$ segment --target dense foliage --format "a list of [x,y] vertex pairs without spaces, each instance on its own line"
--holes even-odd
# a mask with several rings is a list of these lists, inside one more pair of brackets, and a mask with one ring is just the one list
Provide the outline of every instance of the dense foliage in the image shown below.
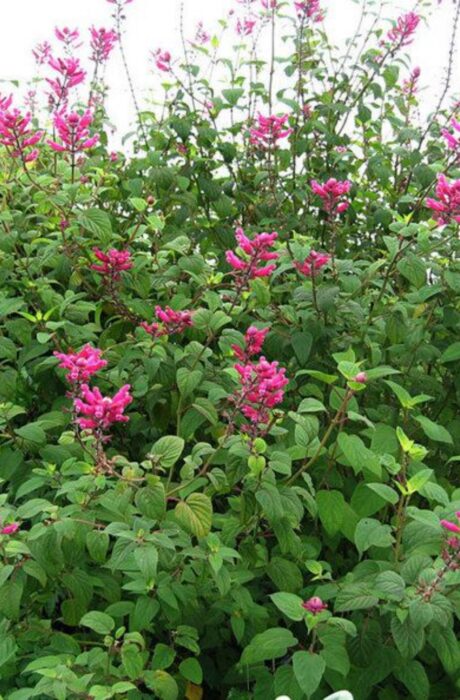
[[[377,1],[363,0],[361,21],[343,56],[328,44],[318,0],[240,2],[212,37],[201,25],[179,59],[161,47],[152,56],[165,91],[161,109],[141,112],[131,155],[107,148],[104,67],[113,49],[122,48],[130,1],[111,0],[115,29],[90,32],[94,72],[85,101],[75,98],[86,82],[77,31],[56,30],[57,49],[45,43],[35,50],[51,115],[14,110],[20,98],[1,98],[0,479],[0,692],[6,700],[33,698],[143,698],[316,699],[345,687],[359,700],[460,697],[460,649],[453,627],[460,613],[460,513],[459,327],[460,126],[448,101],[449,84],[432,118],[419,120],[419,70],[409,66],[407,54],[422,8],[389,23],[379,17]],[[226,41],[235,46],[230,61],[220,54]]]

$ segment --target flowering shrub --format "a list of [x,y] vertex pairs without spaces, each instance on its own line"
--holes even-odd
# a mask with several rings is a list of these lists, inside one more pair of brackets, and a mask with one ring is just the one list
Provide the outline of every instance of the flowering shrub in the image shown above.
[[[42,110],[23,106],[17,94],[0,98],[1,213],[0,372],[0,480],[0,693],[5,700],[40,698],[264,699],[279,697],[319,699],[345,687],[359,700],[454,698],[460,697],[460,647],[453,627],[460,614],[460,571],[459,266],[460,184],[458,103],[449,104],[449,84],[433,116],[421,119],[418,91],[424,78],[404,57],[422,19],[417,9],[386,24],[370,15],[364,1],[360,25],[344,55],[335,55],[323,28],[328,1],[234,1],[217,34],[202,24],[183,39],[184,57],[152,46],[153,73],[165,89],[162,111],[141,110],[123,43],[132,0],[109,0],[108,25],[84,34],[68,27],[33,49],[45,89]],[[138,117],[136,134],[128,152],[114,151],[106,132],[104,67],[115,51],[121,51]],[[269,56],[259,50],[263,35],[274,38]],[[225,59],[226,36],[235,52]],[[455,33],[460,5],[453,6]]]

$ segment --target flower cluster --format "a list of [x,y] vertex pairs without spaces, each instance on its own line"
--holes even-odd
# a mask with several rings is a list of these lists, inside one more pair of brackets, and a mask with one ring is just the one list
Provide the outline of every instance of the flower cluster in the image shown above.
[[278,237],[277,232],[269,233],[262,233],[258,234],[251,240],[246,236],[242,228],[238,228],[235,233],[235,236],[238,246],[245,255],[247,259],[245,259],[233,251],[226,251],[226,259],[233,269],[236,279],[236,283],[239,288],[246,287],[249,280],[257,278],[270,276],[276,268],[275,264],[264,265],[267,262],[277,260],[279,256],[276,252],[270,251]]
[[451,121],[451,125],[453,129],[453,133],[446,128],[443,128],[441,132],[450,150],[460,151],[460,135],[458,136],[454,133],[457,132],[460,134],[460,122],[453,118]]
[[37,159],[39,153],[38,149],[34,148],[42,138],[43,132],[31,129],[31,123],[32,117],[30,113],[23,114],[17,109],[9,110],[11,103],[11,98],[4,98],[0,103],[0,143],[8,149],[11,156],[15,158],[20,158],[24,163],[31,162]]
[[89,127],[92,123],[93,119],[92,113],[87,109],[84,114],[80,116],[77,112],[67,113],[63,111],[56,113],[54,117],[54,125],[61,143],[49,139],[48,143],[53,150],[60,152],[67,152],[74,154],[91,148],[95,146],[99,139],[99,135],[89,136]]
[[78,29],[73,30],[67,27],[60,29],[56,26],[54,32],[56,37],[68,50],[73,49],[79,48],[82,44],[77,44],[80,36]]
[[94,26],[90,28],[91,41],[90,39],[90,46],[92,51],[90,59],[97,64],[101,64],[106,62],[110,56],[118,40],[118,36],[116,32],[112,30],[107,30],[104,28],[95,28]]
[[244,349],[237,345],[232,345],[231,347],[238,359],[243,362],[247,361],[251,357],[261,352],[265,339],[269,331],[269,327],[259,330],[254,326],[250,326],[247,330],[244,339],[245,345]]
[[98,248],[96,246],[93,250],[95,256],[100,261],[100,265],[95,263],[91,265],[91,269],[107,277],[110,284],[121,279],[121,272],[132,269],[133,265],[130,252],[126,250],[122,251],[118,251],[117,249],[109,249],[107,253],[105,253]]
[[322,601],[320,597],[315,596],[302,603],[302,608],[303,608],[314,615],[316,615],[322,612],[328,608],[327,604]]
[[188,311],[175,311],[169,307],[163,309],[157,305],[155,309],[155,314],[159,322],[150,324],[143,322],[141,326],[146,332],[155,337],[168,336],[184,332],[189,327],[193,326],[192,314]]
[[307,258],[302,262],[295,261],[294,265],[299,272],[307,277],[313,277],[326,265],[330,262],[331,256],[325,253],[319,253],[313,250],[312,249]]
[[421,69],[416,66],[410,74],[409,78],[404,81],[403,86],[403,93],[409,96],[413,96],[417,92],[418,86],[418,81],[420,77],[421,73]]
[[430,198],[426,198],[426,206],[435,212],[434,217],[439,226],[448,225],[452,220],[460,224],[460,179],[449,183],[444,174],[439,174],[436,189],[436,195],[438,199]]
[[59,367],[68,371],[65,377],[69,383],[76,385],[87,383],[90,378],[100,370],[107,366],[107,361],[101,357],[102,353],[100,349],[94,347],[87,343],[81,350],[75,353],[69,353],[53,352],[54,356],[60,360]]
[[323,209],[331,215],[339,214],[345,212],[349,207],[349,202],[342,198],[349,193],[351,186],[351,182],[347,181],[340,181],[330,177],[323,185],[315,180],[311,180],[311,186],[314,193],[322,199]]
[[320,6],[320,0],[299,0],[294,3],[297,12],[299,16],[304,17],[311,19],[315,22],[319,22],[323,20],[324,16],[322,10]]
[[264,116],[259,113],[257,117],[257,125],[250,128],[250,143],[260,148],[268,148],[275,147],[280,140],[287,137],[292,133],[292,129],[286,126],[289,116],[288,114],[278,117],[274,115]]
[[256,24],[257,24],[256,19],[249,17],[244,18],[238,18],[236,26],[236,31],[239,36],[250,36],[254,31]]
[[132,397],[130,394],[130,385],[125,385],[112,397],[104,397],[98,388],[91,389],[86,383],[81,386],[81,398],[76,398],[74,402],[74,406],[76,413],[82,415],[76,421],[79,426],[82,430],[89,430],[99,436],[110,428],[114,423],[121,422],[126,422],[130,419],[124,415],[125,408],[132,403]]
[[262,7],[268,10],[269,9],[276,9],[277,5],[277,0],[261,0]]
[[152,56],[156,67],[163,72],[171,72],[171,55],[169,51],[164,51],[160,48],[153,52],[152,51]]
[[[457,535],[460,535],[460,525],[447,520],[441,520],[441,524],[443,528]],[[456,516],[460,523],[460,511],[456,512]]]
[[48,62],[51,57],[52,48],[49,42],[45,41],[45,42],[36,45],[36,47],[31,51],[34,57],[37,65],[42,65]]
[[10,535],[14,534],[18,531],[20,527],[18,523],[14,522],[10,524],[3,526],[0,530],[0,535]]
[[242,430],[254,437],[260,434],[262,425],[266,429],[270,422],[271,411],[284,400],[284,388],[289,382],[285,375],[286,370],[280,367],[277,361],[270,362],[263,356],[257,362],[249,361],[244,364],[236,363],[235,368],[239,376],[240,388],[236,395],[232,399],[236,408],[251,422],[242,426]]
[[409,12],[399,17],[395,25],[387,34],[387,39],[393,44],[394,48],[399,48],[407,46],[412,43],[414,34],[420,21],[420,16],[413,12]]
[[56,58],[50,57],[47,64],[60,76],[56,78],[47,78],[47,81],[51,88],[54,94],[50,96],[50,101],[59,105],[67,101],[70,89],[80,84],[85,80],[86,72],[81,68],[79,60],[75,58]]
[[211,36],[204,28],[203,22],[200,21],[197,26],[194,39],[192,43],[202,45],[204,45],[210,41]]

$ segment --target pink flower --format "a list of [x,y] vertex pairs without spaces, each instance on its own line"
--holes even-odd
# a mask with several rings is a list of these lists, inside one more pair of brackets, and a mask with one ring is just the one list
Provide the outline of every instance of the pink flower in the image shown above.
[[47,78],[47,82],[51,86],[54,96],[51,96],[52,100],[57,99],[57,103],[59,104],[67,100],[69,89],[82,83],[85,79],[86,73],[81,67],[78,59],[72,58],[56,58],[50,57],[47,64],[61,76],[55,79]]
[[149,324],[145,322],[141,323],[141,326],[146,332],[155,337],[159,337],[167,335],[171,335],[184,332],[189,327],[193,325],[192,315],[190,311],[175,311],[168,306],[163,309],[157,305],[155,309],[155,314],[160,323],[155,323]]
[[406,95],[410,96],[414,95],[417,91],[418,85],[418,81],[421,74],[421,70],[419,67],[415,67],[411,73],[408,79],[404,81],[403,86],[403,91]]
[[193,43],[203,45],[209,42],[211,38],[211,35],[205,31],[204,27],[203,22],[200,21],[197,26],[197,27]]
[[284,398],[284,388],[289,382],[285,375],[286,370],[280,367],[278,362],[268,362],[265,357],[261,357],[257,363],[248,361],[244,364],[238,363],[234,366],[239,376],[240,390],[231,398],[236,407],[251,423],[242,426],[243,431],[255,435],[259,432],[259,426],[269,424],[270,420],[271,410],[281,403]]
[[83,416],[75,420],[81,429],[93,431],[99,433],[108,430],[114,423],[121,422],[126,422],[130,419],[124,415],[124,411],[133,400],[130,394],[130,385],[123,386],[112,398],[103,396],[98,388],[90,389],[87,384],[82,384],[81,389],[81,398],[74,399],[74,408],[77,414]]
[[360,372],[353,378],[352,382],[353,381],[360,384],[366,384],[368,381],[368,377],[367,373],[363,371],[364,372]]
[[277,6],[277,0],[261,0],[261,2],[262,6],[266,9],[275,9]]
[[[450,532],[457,534],[455,535],[460,535],[460,526],[447,520],[440,520],[442,527]],[[460,522],[460,511],[455,514],[457,518]]]
[[107,366],[107,361],[101,358],[102,352],[100,349],[94,348],[90,344],[86,344],[78,353],[67,353],[53,352],[54,356],[60,360],[59,367],[68,370],[66,377],[67,381],[73,384],[87,383],[89,379],[100,370]]
[[436,189],[436,194],[439,199],[429,198],[426,199],[426,206],[436,213],[432,216],[437,222],[439,226],[448,225],[452,220],[460,224],[460,179],[449,183],[444,174],[439,174]]
[[399,17],[395,25],[387,34],[387,39],[395,45],[395,48],[399,48],[410,45],[413,40],[413,35],[420,21],[420,16],[413,12],[410,12]]
[[[36,145],[42,139],[43,131],[33,131],[30,127],[32,117],[30,113],[23,115],[16,109],[4,111],[0,110],[0,143],[8,148],[11,156],[15,158],[21,158],[24,163],[35,161],[39,154],[38,149],[32,147]],[[5,105],[11,105],[11,98],[4,98]]]
[[333,178],[331,178],[321,185],[318,181],[314,180],[311,181],[311,186],[314,193],[322,199],[323,209],[332,215],[346,211],[349,207],[349,202],[342,200],[343,196],[349,193],[351,186],[351,182],[347,181],[339,181]]
[[319,253],[313,250],[312,250],[303,263],[295,261],[294,265],[300,273],[308,277],[312,277],[326,265],[330,262],[331,256],[325,253]]
[[260,148],[276,147],[278,141],[289,136],[292,132],[292,129],[285,126],[289,118],[288,114],[278,117],[273,115],[265,117],[259,113],[257,117],[257,125],[250,128],[250,143]]
[[152,56],[154,60],[156,66],[160,71],[165,72],[171,72],[171,56],[170,52],[161,50],[160,48],[153,52],[152,51]]
[[254,31],[256,24],[256,20],[249,18],[245,18],[243,19],[238,19],[237,21],[236,30],[239,36],[250,36]]
[[327,604],[322,601],[319,597],[315,596],[306,601],[302,603],[302,608],[308,611],[314,615],[316,615],[322,612],[328,608]]
[[71,30],[70,28],[66,27],[60,29],[56,26],[54,32],[57,39],[61,42],[68,48],[78,48],[81,44],[81,43],[77,45],[78,40],[80,35],[78,29]]
[[90,29],[91,40],[90,45],[92,51],[91,56],[91,60],[97,64],[105,63],[108,59],[113,50],[118,39],[118,36],[116,32],[112,30],[107,30],[103,28],[96,29],[93,25]]
[[240,249],[244,254],[244,258],[232,251],[226,251],[226,260],[233,269],[238,288],[246,287],[249,280],[257,278],[270,276],[276,268],[275,264],[264,265],[263,263],[275,260],[279,257],[278,253],[269,250],[274,244],[278,237],[277,232],[269,233],[261,233],[256,235],[253,240],[249,239],[245,234],[242,228],[238,228],[235,233],[236,240]]
[[67,113],[63,111],[56,113],[54,117],[54,125],[61,142],[49,140],[48,143],[53,150],[60,152],[68,152],[74,154],[91,148],[95,146],[99,139],[98,133],[90,137],[89,128],[93,120],[93,114],[87,109],[84,114],[80,116],[77,112]]
[[49,42],[45,41],[45,42],[36,45],[36,47],[31,51],[34,57],[37,65],[42,65],[46,62],[48,62],[51,57],[51,52],[52,48]]
[[[451,133],[448,129],[444,128],[441,132],[443,136],[447,143],[448,148],[452,150],[460,150],[460,136],[456,136],[455,133]],[[460,122],[453,118],[451,121],[451,125],[454,131],[460,132]]]
[[8,525],[7,525],[0,529],[0,534],[3,535],[10,535],[14,534],[19,530],[20,526],[18,523],[12,523]]
[[244,350],[237,345],[232,345],[231,347],[238,359],[243,362],[248,361],[251,356],[258,354],[261,352],[265,339],[269,331],[269,327],[259,330],[254,326],[250,326],[247,330],[244,338],[245,344]]
[[110,154],[110,161],[113,162],[117,162],[119,159],[119,157],[117,153],[113,151]]
[[109,249],[107,253],[102,252],[99,248],[95,247],[93,250],[94,254],[101,264],[92,264],[91,269],[108,277],[109,282],[118,281],[121,277],[122,272],[132,269],[133,264],[129,250],[119,251],[113,248]]
[[320,6],[320,0],[299,0],[294,3],[297,12],[299,16],[303,16],[313,20],[315,22],[319,22],[323,20],[324,16],[322,10]]

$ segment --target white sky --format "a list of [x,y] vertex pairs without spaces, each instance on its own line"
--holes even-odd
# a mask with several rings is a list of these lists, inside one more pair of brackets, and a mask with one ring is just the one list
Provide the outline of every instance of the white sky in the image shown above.
[[[104,0],[0,0],[4,6],[0,26],[0,79],[16,79],[24,81],[34,76],[34,62],[30,50],[39,42],[52,38],[54,26],[79,27],[84,36],[89,25],[110,27],[113,7]],[[135,0],[125,9],[128,16],[126,46],[130,66],[139,92],[150,88],[156,83],[148,61],[149,52],[159,47],[170,50],[173,55],[181,53],[178,26],[180,0]],[[421,86],[425,88],[426,102],[431,105],[439,92],[448,50],[448,43],[452,22],[453,0],[443,0],[442,6],[436,7],[428,26],[419,27],[416,40],[411,48],[412,66],[419,65],[422,69]],[[117,50],[111,60],[108,76],[112,89],[109,105],[110,116],[121,132],[127,129],[133,115],[125,78]],[[206,29],[213,33],[218,19],[226,16],[230,8],[241,9],[235,0],[185,0],[185,21],[188,36],[193,37],[197,21],[202,20]],[[357,5],[351,0],[322,0],[322,5],[327,11],[326,23],[333,41],[341,42],[354,31],[357,15]],[[395,2],[389,1],[385,16],[394,19],[403,11],[411,10],[415,0],[399,0]],[[460,63],[457,55],[455,71],[455,91],[460,94]],[[9,92],[9,86],[0,84],[0,92]]]

